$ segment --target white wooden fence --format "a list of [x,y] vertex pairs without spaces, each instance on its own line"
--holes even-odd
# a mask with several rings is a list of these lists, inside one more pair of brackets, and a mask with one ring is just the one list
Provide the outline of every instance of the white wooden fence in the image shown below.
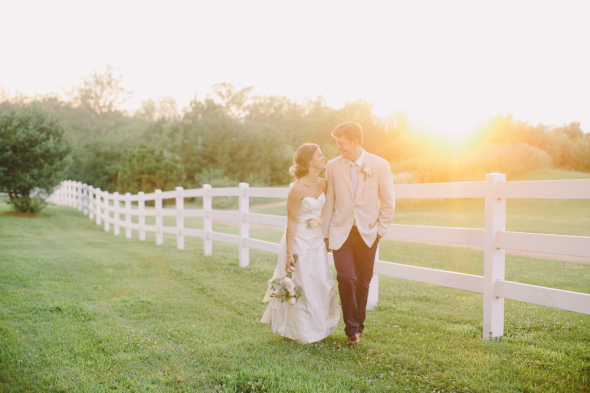
[[[480,276],[394,263],[381,260],[377,254],[369,298],[369,307],[375,306],[378,298],[378,274],[447,287],[483,293],[483,338],[487,339],[503,336],[504,322],[504,298],[586,314],[590,314],[590,294],[562,290],[513,282],[505,280],[505,249],[509,249],[590,257],[590,237],[511,232],[505,230],[506,212],[506,199],[590,199],[590,180],[513,181],[507,182],[504,174],[487,174],[484,181],[430,184],[402,184],[394,186],[396,198],[485,198],[485,229],[456,228],[406,225],[391,225],[386,237],[445,243],[484,246],[484,275]],[[133,229],[139,231],[139,240],[145,240],[145,232],[156,232],[156,244],[163,244],[163,234],[176,235],[177,249],[183,249],[185,236],[202,238],[204,242],[204,255],[212,255],[212,240],[239,245],[239,266],[249,266],[249,248],[279,254],[279,244],[249,237],[249,223],[277,226],[286,226],[287,217],[249,212],[249,197],[287,198],[288,188],[249,188],[248,183],[241,183],[238,187],[216,188],[206,185],[199,189],[184,189],[180,186],[173,191],[131,194],[108,193],[79,182],[63,181],[49,200],[53,203],[75,207],[100,225],[103,221],[105,231],[109,231],[111,223],[117,236],[124,227],[126,237],[131,238]],[[239,197],[239,211],[212,210],[212,197]],[[213,232],[212,219],[234,220],[239,222],[239,235]],[[203,209],[184,209],[184,198],[203,197]],[[184,228],[184,217],[203,217],[203,229]],[[176,216],[176,227],[163,226],[163,216]],[[162,209],[162,199],[175,199],[175,209]],[[155,225],[145,225],[145,216],[155,216]],[[145,201],[155,201],[155,209],[145,209]],[[131,223],[132,215],[138,216],[139,223]],[[132,209],[132,202],[137,202],[139,209]],[[333,264],[331,253],[328,260]],[[124,201],[124,208],[119,204]]]

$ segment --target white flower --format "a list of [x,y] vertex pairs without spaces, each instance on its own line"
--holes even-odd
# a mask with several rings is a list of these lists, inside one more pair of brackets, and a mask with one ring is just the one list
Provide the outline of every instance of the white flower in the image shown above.
[[288,301],[289,306],[290,305],[292,305],[296,304],[297,300],[295,297],[291,297]]
[[358,172],[364,174],[364,179],[365,181],[367,176],[371,177],[374,175],[374,171],[373,167],[369,165],[365,165],[365,163],[364,162],[361,166],[361,167]]
[[285,285],[291,285],[293,284],[293,280],[292,279],[288,277],[284,277],[283,281]]
[[307,226],[311,229],[315,229],[322,225],[321,224],[322,222],[321,217],[317,217],[315,218],[311,218],[307,220]]
[[295,177],[297,170],[299,166],[299,164],[295,164],[289,168],[289,172],[291,175],[291,176]]

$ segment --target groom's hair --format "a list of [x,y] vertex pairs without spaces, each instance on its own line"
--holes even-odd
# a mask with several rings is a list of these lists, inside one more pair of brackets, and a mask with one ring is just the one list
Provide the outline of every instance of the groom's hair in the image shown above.
[[339,125],[332,131],[331,136],[335,138],[339,137],[343,137],[350,141],[357,140],[361,147],[363,143],[363,133],[360,125],[357,123],[349,121]]

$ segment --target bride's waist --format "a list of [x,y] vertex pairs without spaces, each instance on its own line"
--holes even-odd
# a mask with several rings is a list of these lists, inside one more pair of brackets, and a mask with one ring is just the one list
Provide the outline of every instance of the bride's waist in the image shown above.
[[320,227],[321,225],[321,216],[311,216],[313,217],[305,216],[301,216],[303,217],[298,217],[297,221],[300,226],[304,226],[307,228],[312,229],[316,229]]
[[317,214],[319,215],[306,215],[298,216],[297,221],[299,223],[308,223],[311,219],[313,222],[313,220],[321,222],[321,214]]

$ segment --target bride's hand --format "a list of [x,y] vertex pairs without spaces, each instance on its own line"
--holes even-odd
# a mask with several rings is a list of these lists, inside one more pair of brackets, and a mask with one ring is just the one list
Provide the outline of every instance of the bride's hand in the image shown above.
[[[289,256],[287,259],[286,266],[285,268],[287,272],[294,271],[295,269],[295,261],[293,256]],[[290,268],[292,265],[293,269],[291,271]]]

